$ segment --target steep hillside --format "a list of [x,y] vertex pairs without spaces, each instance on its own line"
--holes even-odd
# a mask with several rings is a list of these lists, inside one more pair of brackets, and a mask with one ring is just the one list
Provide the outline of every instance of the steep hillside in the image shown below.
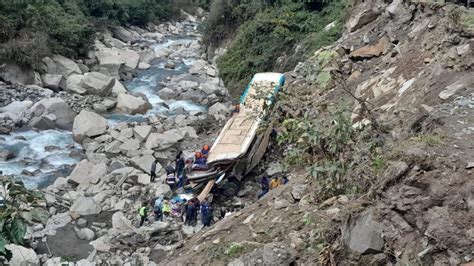
[[267,161],[279,161],[286,166],[290,182],[272,191],[261,199],[174,246],[162,265],[192,264],[233,265],[314,265],[318,264],[343,265],[357,264],[364,265],[406,264],[411,265],[457,265],[472,262],[474,258],[474,140],[473,136],[474,94],[474,38],[473,10],[450,4],[428,4],[415,1],[373,1],[362,2],[353,7],[343,35],[337,42],[320,50],[287,74],[288,80],[278,108],[278,148],[268,155]]

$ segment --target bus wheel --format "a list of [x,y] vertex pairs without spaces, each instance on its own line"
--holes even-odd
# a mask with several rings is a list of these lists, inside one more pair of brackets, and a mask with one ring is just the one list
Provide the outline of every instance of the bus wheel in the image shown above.
[[233,197],[237,196],[237,195],[239,191],[239,187],[236,183],[232,182],[227,182],[226,184],[222,185],[221,189],[221,193],[226,197]]

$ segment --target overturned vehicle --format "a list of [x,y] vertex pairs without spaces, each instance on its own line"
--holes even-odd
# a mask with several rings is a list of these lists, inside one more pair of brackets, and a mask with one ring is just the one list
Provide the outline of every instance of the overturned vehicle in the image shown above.
[[242,178],[246,175],[257,165],[264,155],[270,140],[270,135],[273,128],[272,122],[267,120],[276,99],[276,95],[284,84],[285,78],[283,74],[277,73],[258,73],[252,79],[240,98],[240,111],[233,113],[232,117],[228,120],[209,151],[206,170],[194,170],[187,174],[189,185],[196,193],[200,192],[199,199],[201,200],[206,197],[211,190],[217,186],[222,195],[230,197],[236,196],[239,190]]

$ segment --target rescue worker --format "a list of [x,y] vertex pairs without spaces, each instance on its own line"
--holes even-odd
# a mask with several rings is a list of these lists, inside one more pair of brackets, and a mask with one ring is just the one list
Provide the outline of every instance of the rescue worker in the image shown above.
[[238,102],[234,102],[233,105],[234,105],[234,109],[231,112],[230,116],[232,119],[232,117],[240,112],[240,103]]
[[204,145],[201,151],[201,153],[202,157],[206,159],[207,160],[210,148],[209,145],[205,144],[207,145]]
[[213,212],[212,208],[207,199],[208,198],[204,199],[201,205],[201,221],[204,227],[209,227],[211,223],[212,219]]
[[200,209],[200,202],[198,198],[196,197],[193,198],[194,206],[194,216],[192,222],[194,226],[197,224],[198,218],[198,213]]
[[185,164],[184,155],[182,151],[179,151],[176,157],[175,163],[176,167],[175,166],[176,172],[176,176],[178,179],[178,188],[184,187],[185,183],[184,178],[185,180]]
[[278,178],[279,177],[274,176],[276,177],[273,177],[271,182],[270,185],[270,189],[274,189],[278,187],[279,185],[280,187],[280,182]]
[[189,225],[189,226],[193,225],[194,221],[195,214],[196,210],[195,206],[195,202],[194,198],[187,202],[186,209],[185,225]]
[[151,166],[150,175],[150,182],[153,182],[156,177],[156,166],[158,162],[158,159],[155,159]]
[[154,207],[155,221],[163,221],[163,217],[162,208],[163,197],[161,196],[155,200]]
[[144,203],[143,201],[142,206],[139,210],[139,215],[141,219],[140,222],[140,226],[139,224],[140,228],[144,223],[147,218],[148,214],[148,209],[147,205],[148,205],[145,201]]
[[163,202],[162,207],[162,211],[163,215],[166,219],[170,219],[171,209],[170,204],[168,199],[165,199]]
[[166,171],[167,176],[165,181],[167,185],[168,184],[171,190],[174,190],[176,182],[176,179],[174,171],[169,171],[172,170],[167,168]]
[[260,184],[261,188],[262,191],[259,193],[258,198],[259,199],[265,195],[269,190],[269,181],[267,176],[265,175],[264,175],[261,180]]
[[203,157],[201,152],[197,151],[195,154],[195,160],[193,165],[193,169],[199,170],[203,170],[207,169],[206,164],[207,161],[205,157]]

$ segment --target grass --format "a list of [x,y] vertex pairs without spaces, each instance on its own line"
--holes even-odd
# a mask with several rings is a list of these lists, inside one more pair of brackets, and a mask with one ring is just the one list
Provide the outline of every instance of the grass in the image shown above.
[[442,144],[443,144],[443,136],[436,134],[427,134],[425,135],[421,135],[411,138],[410,140],[414,142],[426,144],[426,145],[431,147],[438,146]]

